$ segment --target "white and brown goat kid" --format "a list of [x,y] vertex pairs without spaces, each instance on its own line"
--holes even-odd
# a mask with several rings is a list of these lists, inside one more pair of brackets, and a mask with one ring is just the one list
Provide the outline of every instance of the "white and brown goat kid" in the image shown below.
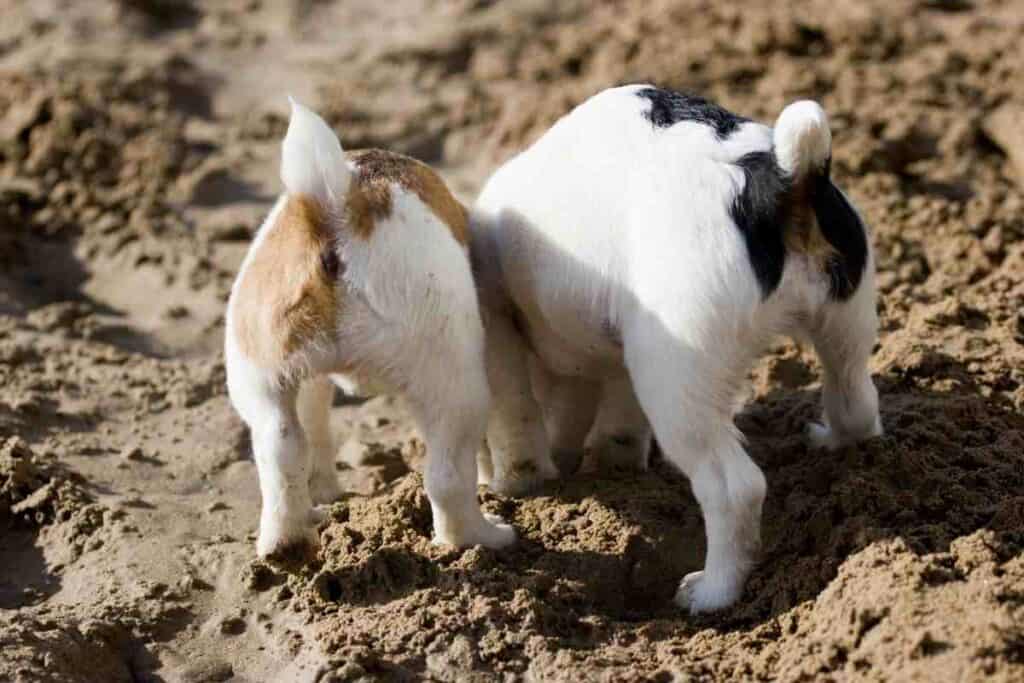
[[822,423],[808,426],[814,444],[832,447],[881,433],[877,394],[866,365],[877,335],[873,260],[865,228],[856,211],[830,180],[831,136],[825,112],[812,101],[787,106],[773,128],[741,118],[705,100],[649,86],[635,85],[606,90],[576,107],[527,150],[500,168],[487,183],[471,215],[472,243],[486,317],[490,378],[494,409],[488,429],[490,485],[501,492],[522,493],[557,473],[555,460],[572,465],[584,451],[601,461],[645,467],[652,428],[668,460],[688,476],[704,516],[707,540],[705,567],[683,578],[676,601],[694,612],[723,608],[737,599],[756,556],[766,480],[747,454],[733,420],[738,395],[749,367],[774,334],[794,335],[812,342],[824,367]]
[[262,498],[257,552],[261,556],[316,548],[313,504],[332,501],[339,493],[327,420],[334,373],[405,396],[426,441],[425,486],[432,507],[435,543],[503,547],[516,541],[513,528],[481,513],[476,496],[476,454],[484,435],[490,400],[484,360],[484,335],[467,250],[467,215],[440,178],[426,166],[407,157],[376,150],[345,154],[335,134],[315,113],[293,102],[290,124],[282,147],[281,176],[285,190],[259,230],[234,284],[226,317],[226,361],[229,393],[234,406],[251,430]]

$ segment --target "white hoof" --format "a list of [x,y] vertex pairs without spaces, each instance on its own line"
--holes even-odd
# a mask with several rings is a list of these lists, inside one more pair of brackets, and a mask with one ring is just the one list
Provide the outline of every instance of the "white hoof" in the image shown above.
[[459,533],[436,533],[432,541],[433,545],[450,545],[462,548],[478,545],[495,550],[504,548],[514,545],[518,539],[516,531],[500,517],[484,513],[480,522],[474,529]]
[[482,513],[489,526],[486,528],[486,539],[479,544],[492,549],[500,549],[514,545],[518,540],[518,535],[513,526],[509,524],[500,516],[487,513]]
[[306,560],[315,558],[319,549],[319,536],[312,522],[313,512],[311,508],[308,514],[302,516],[301,520],[286,524],[275,522],[262,522],[257,542],[257,554],[259,558],[264,559],[269,557],[285,559],[292,558],[297,558]]
[[883,432],[880,420],[876,419],[870,428],[858,434],[839,433],[827,424],[819,422],[809,422],[805,429],[806,440],[812,448],[823,448],[832,450],[851,445],[870,438],[881,436]]
[[492,473],[481,468],[478,468],[477,483],[478,486],[485,486],[489,488],[491,487],[492,480]]
[[700,571],[687,574],[682,580],[676,594],[675,599],[676,604],[694,614],[716,611],[732,605],[740,596],[742,589],[742,583],[728,578],[721,578],[717,579],[705,576],[705,572]]
[[838,448],[839,444],[832,431],[827,425],[817,422],[809,422],[805,428],[805,437],[810,447],[818,449],[823,448],[830,450]]

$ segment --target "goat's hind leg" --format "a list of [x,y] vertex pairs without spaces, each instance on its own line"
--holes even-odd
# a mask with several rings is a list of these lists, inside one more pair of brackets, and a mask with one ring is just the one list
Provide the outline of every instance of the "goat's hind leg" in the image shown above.
[[746,370],[722,367],[717,359],[681,345],[666,335],[657,343],[627,347],[627,362],[639,400],[649,418],[666,457],[688,477],[704,518],[707,546],[704,569],[683,577],[675,601],[693,614],[727,607],[736,601],[753,566],[760,543],[760,525],[762,506],[766,491],[766,481],[760,469],[745,452],[732,419],[731,399]]
[[558,470],[553,462],[541,410],[533,394],[528,365],[528,348],[524,339],[507,316],[497,311],[488,311],[485,307],[487,375],[493,396],[493,406],[487,426],[487,442],[491,457],[492,470],[489,485],[492,490],[506,495],[519,496],[535,491],[547,481],[558,477]]
[[531,383],[535,397],[540,405],[551,449],[551,456],[562,476],[567,476],[577,471],[582,463],[586,437],[594,422],[600,386],[594,382],[575,377],[559,377],[547,371],[536,356],[531,356],[529,366]]
[[336,449],[330,429],[329,419],[330,409],[334,394],[334,387],[329,377],[325,375],[319,375],[302,382],[297,397],[297,411],[304,430],[311,458],[310,477],[309,481],[312,500],[316,504],[325,504],[333,502],[341,496],[342,491],[338,481],[335,466]]
[[[478,545],[496,549],[512,545],[517,537],[514,529],[500,518],[482,513],[477,498],[477,456],[486,428],[490,398],[483,363],[456,363],[440,364],[448,378],[423,378],[407,391],[406,395],[412,412],[424,436],[427,453],[423,471],[424,485],[432,510],[435,543],[463,547]],[[461,371],[452,376],[451,370],[461,366]]]
[[877,320],[873,283],[869,272],[853,297],[846,302],[830,302],[824,305],[813,321],[801,331],[812,340],[823,367],[822,397],[823,409],[822,422],[807,425],[807,436],[813,446],[833,449],[882,434],[877,390],[872,380],[868,362],[877,338]]
[[297,388],[294,383],[280,382],[229,350],[228,357],[228,383],[232,402],[250,429],[262,500],[257,548],[259,557],[273,556],[283,558],[297,556],[307,559],[315,554],[319,542],[313,523],[313,511],[309,488],[310,466],[305,435],[296,408]]

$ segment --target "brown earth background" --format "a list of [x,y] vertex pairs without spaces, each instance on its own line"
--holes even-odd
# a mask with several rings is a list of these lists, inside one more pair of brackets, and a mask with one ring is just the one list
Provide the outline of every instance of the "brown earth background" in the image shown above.
[[[1019,0],[883,0],[596,2],[161,0],[0,2],[0,681],[721,680],[1023,681],[1024,663],[1024,6]],[[287,569],[254,561],[258,492],[247,435],[227,402],[220,348],[225,297],[249,239],[279,189],[276,166],[289,92],[323,112],[348,148],[379,146],[416,156],[440,169],[467,202],[490,171],[581,100],[609,85],[637,80],[692,90],[768,122],[793,98],[817,97],[832,116],[835,176],[867,215],[877,250],[882,333],[872,364],[881,393],[886,437],[833,453],[809,451],[799,437],[803,424],[816,416],[819,387],[813,354],[780,342],[752,372],[752,389],[737,420],[769,481],[763,558],[738,605],[718,615],[691,619],[670,603],[677,579],[701,565],[704,531],[688,483],[659,460],[647,475],[583,474],[528,500],[481,493],[485,507],[514,522],[523,540],[513,551],[450,550],[430,546],[430,516],[417,472],[423,449],[399,402],[385,398],[335,405],[339,476],[349,493],[323,523],[321,562]]]

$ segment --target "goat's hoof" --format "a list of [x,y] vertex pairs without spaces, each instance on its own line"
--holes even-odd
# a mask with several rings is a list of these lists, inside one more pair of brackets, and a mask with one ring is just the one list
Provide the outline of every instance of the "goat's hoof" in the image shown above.
[[716,580],[707,576],[704,571],[697,571],[686,575],[682,580],[676,594],[675,599],[676,604],[694,614],[716,611],[732,605],[738,598],[742,588],[742,584],[729,580]]

